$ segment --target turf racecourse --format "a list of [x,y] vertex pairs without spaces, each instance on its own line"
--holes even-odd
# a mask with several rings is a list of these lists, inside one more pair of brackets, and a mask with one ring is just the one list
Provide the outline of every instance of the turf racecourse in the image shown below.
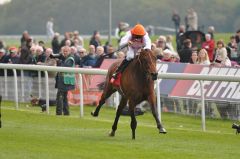
[[163,113],[162,119],[169,134],[164,135],[158,133],[152,116],[149,111],[142,116],[137,116],[138,124],[136,135],[136,140],[131,140],[130,117],[121,117],[115,137],[107,137],[115,116],[115,109],[103,107],[98,118],[94,118],[90,116],[90,112],[94,107],[85,107],[84,111],[85,115],[82,119],[79,116],[79,108],[75,107],[71,107],[71,116],[67,117],[54,115],[54,106],[50,111],[50,116],[44,113],[40,113],[40,109],[35,107],[26,107],[23,103],[18,111],[14,109],[13,103],[10,104],[5,102],[2,105],[2,123],[3,127],[0,130],[0,159],[79,159],[140,159],[144,159],[148,158],[155,159],[216,159],[237,159],[240,155],[240,135],[235,135],[235,132],[231,128],[232,121],[207,119],[206,122],[207,132],[201,132],[201,119],[198,117],[192,117],[167,113]]

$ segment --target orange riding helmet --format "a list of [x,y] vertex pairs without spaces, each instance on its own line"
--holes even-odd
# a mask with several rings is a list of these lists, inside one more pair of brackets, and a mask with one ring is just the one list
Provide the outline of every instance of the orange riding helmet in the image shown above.
[[144,25],[138,24],[136,25],[131,29],[131,33],[138,36],[144,36],[146,33],[145,28],[142,26]]

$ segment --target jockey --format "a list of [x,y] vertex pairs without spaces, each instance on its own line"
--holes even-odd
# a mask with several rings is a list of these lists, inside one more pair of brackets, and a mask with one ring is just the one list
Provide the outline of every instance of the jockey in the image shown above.
[[[120,42],[120,46],[128,45],[128,51],[127,51],[125,59],[122,62],[113,75],[111,80],[112,84],[114,82],[115,84],[115,80],[120,79],[121,74],[132,60],[135,56],[138,51],[142,48],[147,49],[151,49],[151,39],[150,39],[148,34],[145,30],[145,28],[140,24],[136,24],[131,30],[127,32],[125,36],[123,37],[122,38]],[[118,83],[121,81],[117,82]]]

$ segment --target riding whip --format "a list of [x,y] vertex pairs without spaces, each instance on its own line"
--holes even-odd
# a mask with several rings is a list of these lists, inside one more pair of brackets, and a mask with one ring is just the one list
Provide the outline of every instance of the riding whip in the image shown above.
[[128,46],[128,42],[127,44],[120,46],[116,51],[109,53],[106,54],[101,57],[104,57],[109,56],[115,53],[115,52],[119,52],[120,51]]

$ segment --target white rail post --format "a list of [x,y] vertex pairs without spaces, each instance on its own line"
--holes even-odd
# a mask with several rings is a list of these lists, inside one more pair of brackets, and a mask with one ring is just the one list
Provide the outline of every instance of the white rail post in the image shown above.
[[16,69],[13,69],[14,79],[14,83],[15,97],[15,102],[16,106],[15,106],[18,111],[19,106],[18,105],[18,91],[17,78],[17,74]]
[[83,108],[84,110],[83,105],[83,99],[84,101],[83,96],[83,79],[82,74],[79,74],[79,83],[80,97],[80,117],[83,117],[84,115],[84,111]]
[[42,85],[41,78],[41,71],[38,71],[38,84],[39,88],[38,86],[38,93],[40,99],[41,97],[41,90],[42,86],[41,83]]
[[21,90],[22,100],[24,103],[25,92],[24,87],[25,89],[24,84],[24,72],[25,71],[21,70]]
[[48,115],[49,113],[49,82],[48,75],[48,71],[44,71],[45,75],[45,79],[46,93],[46,109]]
[[157,96],[157,108],[158,116],[161,123],[161,105],[160,92],[160,82],[158,78],[156,82],[156,86],[157,94],[156,92]]
[[204,92],[204,88],[203,81],[202,80],[198,81],[200,82],[201,92],[201,108],[202,112],[201,110],[202,125],[202,130],[205,131],[206,131],[205,116],[205,101]]
[[4,84],[5,88],[4,86],[5,93],[5,97],[7,100],[8,94],[8,86],[7,73],[7,69],[4,69],[4,78],[5,86]]

